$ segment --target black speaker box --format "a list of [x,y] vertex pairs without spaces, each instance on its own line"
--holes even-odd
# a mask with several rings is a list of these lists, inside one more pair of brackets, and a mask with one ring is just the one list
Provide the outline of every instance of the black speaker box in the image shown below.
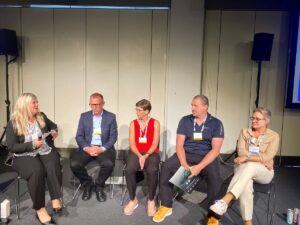
[[269,61],[271,56],[271,52],[273,43],[274,34],[266,33],[256,33],[254,37],[253,47],[252,50],[252,54],[251,59],[255,61]]
[[7,29],[0,29],[0,55],[7,55],[18,56],[18,49],[16,33],[15,31]]

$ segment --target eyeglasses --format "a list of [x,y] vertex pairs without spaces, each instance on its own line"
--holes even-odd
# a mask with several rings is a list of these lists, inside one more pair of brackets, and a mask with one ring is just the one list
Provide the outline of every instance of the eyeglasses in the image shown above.
[[135,108],[135,110],[136,112],[140,112],[145,111],[145,110],[137,108]]
[[266,120],[263,118],[253,117],[249,117],[250,120],[254,121],[258,121],[258,122],[262,120]]
[[89,104],[91,108],[92,107],[98,107],[102,105],[100,104]]

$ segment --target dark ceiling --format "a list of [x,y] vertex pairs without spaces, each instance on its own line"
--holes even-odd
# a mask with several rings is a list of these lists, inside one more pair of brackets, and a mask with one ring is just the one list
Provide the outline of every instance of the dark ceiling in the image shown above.
[[[46,5],[83,6],[138,6],[145,7],[149,6],[156,7],[171,7],[171,0],[0,0],[0,6],[14,6],[29,7],[33,4]],[[300,0],[205,0],[205,8],[211,10],[272,10],[287,11],[291,9],[295,8],[295,5],[299,4]]]

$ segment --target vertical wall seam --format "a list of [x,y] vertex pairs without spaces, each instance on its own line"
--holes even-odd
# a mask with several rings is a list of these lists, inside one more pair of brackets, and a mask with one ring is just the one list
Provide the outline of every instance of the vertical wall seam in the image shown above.
[[164,138],[163,147],[163,155],[162,160],[165,161],[167,156],[167,150],[168,144],[167,140],[168,136],[168,131],[167,127],[168,123],[168,115],[167,117],[168,110],[167,105],[168,107],[168,82],[169,63],[169,59],[170,41],[170,27],[171,19],[170,21],[171,14],[169,9],[167,12],[166,30],[167,34],[166,39],[166,50],[164,58],[165,58],[165,88],[164,107],[164,126],[165,128],[163,132],[163,140]]
[[149,92],[149,97],[150,101],[152,100],[151,96],[152,92],[152,65],[153,49],[153,18],[154,20],[153,14],[153,10],[151,10],[151,31],[150,38],[151,36],[150,45],[150,61],[149,66],[150,66],[149,70],[150,69],[149,74],[150,78],[149,76],[150,83]]
[[[120,85],[120,10],[118,10],[117,19],[117,65],[118,63],[117,68],[117,121],[120,121],[120,114],[119,110],[120,98],[120,89],[119,91]],[[117,143],[118,149],[120,146],[119,139],[118,137]]]
[[85,99],[84,97],[85,110],[87,110],[87,97],[88,99],[87,92],[87,41],[88,33],[87,35],[88,30],[87,26],[88,26],[87,10],[86,8],[84,12],[85,14],[85,44],[84,42],[85,48]]
[[221,10],[220,9],[219,26],[219,38],[218,55],[218,59],[217,76],[216,93],[216,100],[215,105],[216,113],[216,117],[218,114],[218,98],[219,86],[220,70],[220,57],[222,40],[221,36],[222,28],[222,21],[223,11]]
[[53,30],[52,34],[53,33],[52,37],[53,49],[53,81],[54,97],[53,101],[54,105],[53,109],[54,111],[54,121],[56,121],[56,106],[55,108],[56,104],[56,86],[55,84],[56,80],[55,65],[56,67],[55,60],[55,43],[56,45],[55,38],[55,12],[53,8],[52,11],[52,22]]

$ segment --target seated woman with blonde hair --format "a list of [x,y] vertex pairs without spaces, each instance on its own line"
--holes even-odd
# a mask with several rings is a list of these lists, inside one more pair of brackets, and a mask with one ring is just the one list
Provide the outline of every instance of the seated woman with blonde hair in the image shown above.
[[147,210],[148,216],[152,216],[156,212],[156,208],[154,198],[155,197],[158,180],[158,176],[160,159],[158,146],[159,142],[160,129],[160,125],[158,121],[152,118],[150,118],[149,114],[151,110],[151,102],[145,99],[142,99],[136,103],[136,111],[137,119],[133,120],[130,125],[129,135],[130,149],[127,160],[125,171],[126,182],[130,198],[129,203],[125,206],[123,211],[125,215],[131,215],[138,206],[138,201],[135,195],[136,189],[136,174],[138,170],[143,170],[147,173],[148,197],[148,205]]
[[221,216],[226,212],[229,203],[233,200],[239,199],[240,203],[240,210],[245,225],[252,225],[253,203],[253,183],[254,181],[261,184],[267,184],[271,182],[274,175],[273,164],[273,160],[279,148],[279,134],[268,128],[271,118],[271,113],[267,108],[260,107],[253,110],[253,114],[250,118],[251,122],[251,127],[249,128],[242,129],[238,141],[237,149],[238,153],[238,157],[234,159],[235,166],[234,175],[229,185],[227,192],[223,198],[215,202],[210,208],[212,211]]
[[30,196],[33,202],[33,207],[36,211],[36,216],[40,223],[47,225],[56,224],[47,211],[45,207],[45,178],[46,180],[52,202],[52,208],[55,213],[61,212],[62,206],[60,199],[62,197],[61,188],[62,177],[60,161],[60,157],[54,146],[53,140],[58,136],[57,129],[57,125],[47,118],[45,114],[40,112],[37,97],[31,93],[25,93],[20,96],[16,102],[13,114],[7,126],[7,134],[6,134],[8,149],[13,155],[13,160],[12,165],[19,175],[26,180]]

